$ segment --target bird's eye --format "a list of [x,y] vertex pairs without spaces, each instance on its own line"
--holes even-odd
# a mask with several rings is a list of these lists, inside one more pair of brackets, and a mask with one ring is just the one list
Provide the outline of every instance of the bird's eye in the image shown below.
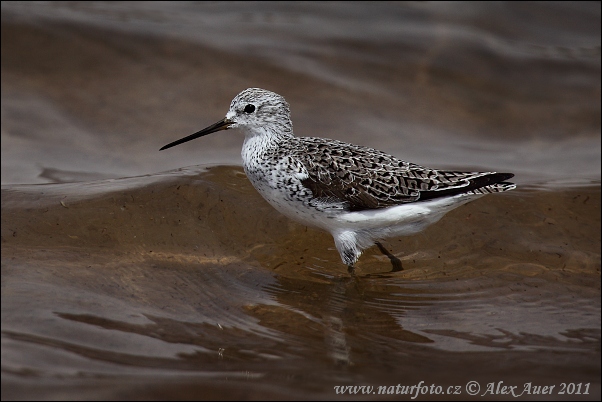
[[251,104],[247,104],[244,109],[244,112],[249,114],[254,112],[255,110],[255,106]]

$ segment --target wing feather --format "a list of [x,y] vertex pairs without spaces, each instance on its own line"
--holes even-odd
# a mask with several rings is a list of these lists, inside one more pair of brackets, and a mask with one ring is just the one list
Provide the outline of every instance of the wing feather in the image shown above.
[[307,171],[308,177],[302,180],[302,184],[311,191],[317,201],[330,202],[334,200],[346,206],[349,211],[384,208],[396,205],[464,193],[476,194],[506,190],[514,185],[502,182],[514,176],[509,173],[481,172],[461,172],[431,169],[400,160],[383,152],[371,148],[354,145],[334,140],[308,137],[297,137],[299,143],[290,149],[290,156],[300,162]]

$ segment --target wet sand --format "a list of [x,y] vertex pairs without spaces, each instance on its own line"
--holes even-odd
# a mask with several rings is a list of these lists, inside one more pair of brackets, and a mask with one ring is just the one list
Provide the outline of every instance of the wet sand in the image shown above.
[[[351,398],[334,392],[337,385],[418,385],[462,386],[462,395],[439,395],[439,399],[465,399],[467,382],[550,385],[590,383],[588,395],[552,395],[552,398],[600,399],[600,6],[473,5],[462,12],[426,4],[362,6],[241,4],[235,12],[224,4],[160,6],[53,3],[35,7],[9,2],[2,6],[2,399],[270,399]],[[448,213],[439,223],[414,236],[389,239],[382,244],[402,262],[403,270],[394,273],[388,258],[375,247],[365,251],[357,266],[357,278],[349,277],[329,234],[297,224],[276,212],[252,188],[240,166],[241,135],[208,136],[180,149],[158,152],[163,145],[223,118],[232,96],[251,85],[279,92],[290,102],[296,135],[317,135],[376,147],[408,160],[433,167],[514,171],[518,188],[508,193],[486,196]]]

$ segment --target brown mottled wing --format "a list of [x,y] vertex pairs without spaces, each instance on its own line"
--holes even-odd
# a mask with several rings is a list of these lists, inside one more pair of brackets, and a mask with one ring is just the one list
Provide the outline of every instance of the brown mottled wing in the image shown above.
[[[403,161],[377,150],[333,140],[306,137],[298,138],[300,147],[290,148],[291,155],[303,164],[309,175],[301,184],[310,189],[314,197],[319,200],[342,202],[352,211],[383,208],[406,203],[470,192],[478,193],[480,188],[501,182],[513,176],[512,174],[481,172],[465,172],[439,171]],[[495,192],[495,189],[482,192]]]

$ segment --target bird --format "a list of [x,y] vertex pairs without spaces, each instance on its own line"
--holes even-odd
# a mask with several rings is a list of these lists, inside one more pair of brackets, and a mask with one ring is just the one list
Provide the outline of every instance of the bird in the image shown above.
[[471,172],[433,169],[409,162],[372,148],[320,137],[296,137],[293,132],[290,107],[282,95],[260,88],[248,88],[236,95],[223,119],[197,132],[163,146],[161,151],[200,137],[223,130],[240,129],[245,135],[241,153],[244,171],[252,184],[268,203],[285,215],[305,225],[319,228],[331,234],[342,261],[347,267],[350,274],[354,275],[356,263],[365,249],[376,244],[392,261],[395,269],[395,258],[379,243],[386,238],[416,234],[440,219],[449,211],[484,195],[512,190],[517,186],[507,180],[513,177],[513,173]]

